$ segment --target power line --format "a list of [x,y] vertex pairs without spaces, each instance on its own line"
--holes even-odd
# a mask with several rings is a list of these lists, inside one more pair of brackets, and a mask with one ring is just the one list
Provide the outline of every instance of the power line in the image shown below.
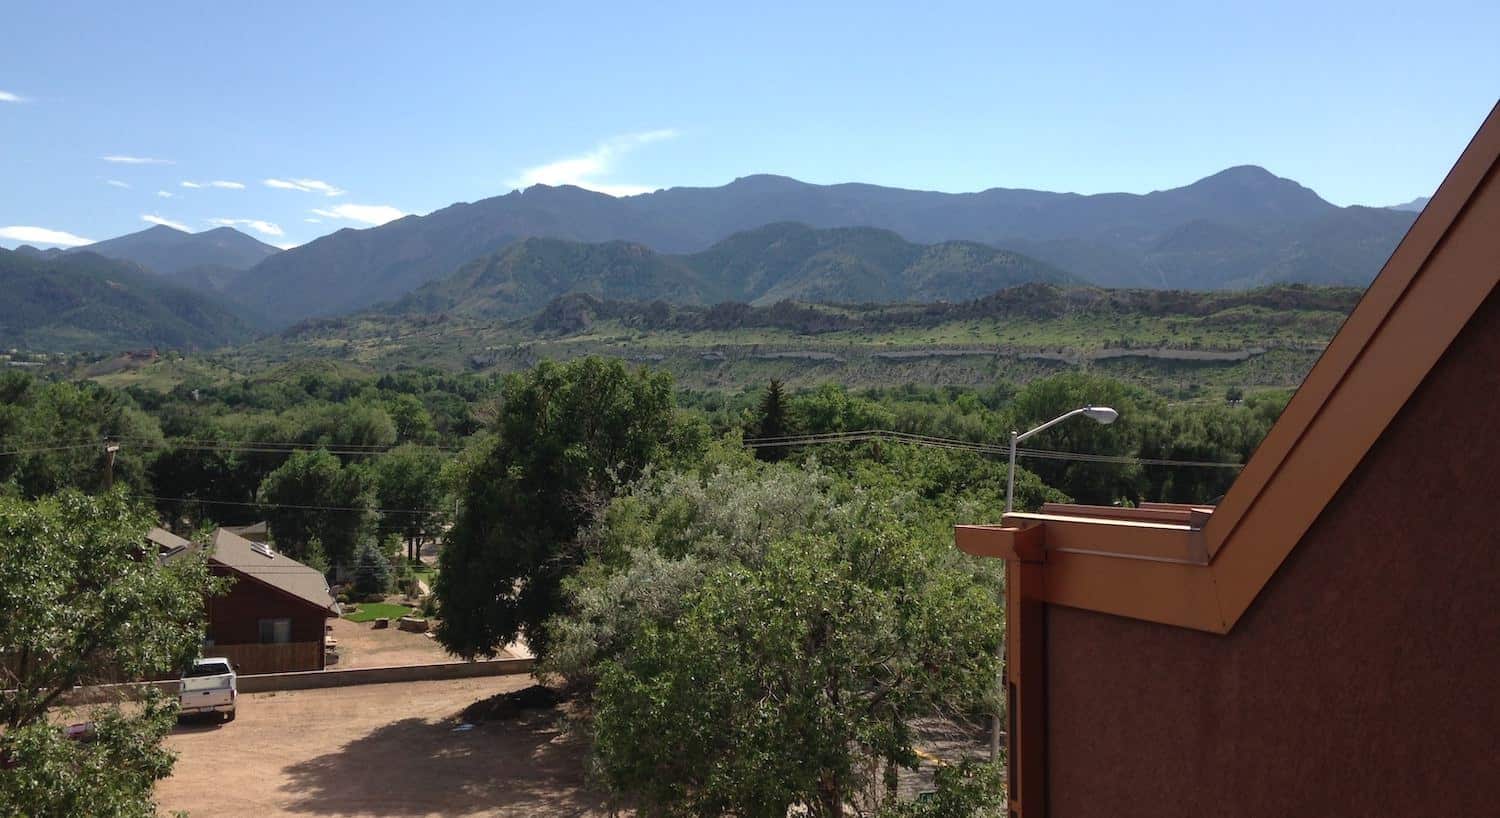
[[0,451],[0,456],[18,456],[32,454],[90,448],[98,449],[103,447],[101,441],[68,445],[48,446],[25,449],[13,449]]
[[[742,442],[749,448],[790,447],[831,443],[851,443],[881,440],[980,453],[1002,455],[1009,452],[1006,446],[888,430],[857,430],[844,432],[776,436],[746,439]],[[337,444],[335,448],[322,444],[278,443],[258,441],[219,441],[184,438],[154,439],[135,436],[119,439],[135,441],[135,446],[142,448],[171,448],[204,451],[280,454],[308,451],[325,451],[331,454],[352,456],[387,453],[397,447],[372,444]],[[1017,454],[1034,459],[1174,467],[1243,468],[1244,463],[1181,460],[1177,459],[1105,455],[1040,449],[1020,448]],[[96,447],[98,442],[0,451],[0,456],[21,455]],[[401,444],[447,452],[462,451],[464,447],[429,444]],[[195,502],[231,502],[198,500]]]
[[342,511],[347,512],[366,511],[393,514],[444,514],[444,510],[432,509],[394,509],[367,507],[343,507],[245,501],[220,500],[193,498],[167,497],[138,493],[139,498],[163,502],[197,503],[262,508],[285,508],[303,510]]
[[[837,432],[803,435],[788,435],[748,439],[742,442],[749,448],[765,448],[874,441],[881,440],[988,454],[1008,454],[1009,449],[1005,446],[887,430],[857,430],[846,432]],[[1237,469],[1244,468],[1242,463],[1179,460],[1175,459],[1104,455],[1039,449],[1023,448],[1016,450],[1018,454],[1029,458],[1068,461],[1180,467],[1230,468]]]
[[259,453],[292,453],[304,451],[325,451],[332,454],[349,455],[367,455],[388,453],[402,445],[448,452],[462,451],[463,447],[442,446],[423,444],[400,444],[396,446],[377,446],[370,444],[312,444],[223,441],[199,441],[188,439],[171,439],[155,440],[147,438],[125,438],[136,442],[132,444],[142,448]]
[[169,438],[159,439],[140,436],[116,436],[104,435],[100,440],[86,443],[38,446],[0,450],[0,456],[14,456],[99,447],[104,439],[128,441],[132,448],[167,449],[253,453],[286,454],[304,451],[326,451],[331,454],[355,456],[387,453],[400,446],[408,446],[452,453],[462,451],[464,447],[409,443],[393,445],[359,444],[278,443],[254,441],[220,441],[184,438]]

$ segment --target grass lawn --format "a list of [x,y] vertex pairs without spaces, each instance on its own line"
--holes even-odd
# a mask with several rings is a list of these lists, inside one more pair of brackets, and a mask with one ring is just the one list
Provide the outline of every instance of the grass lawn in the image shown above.
[[343,617],[350,621],[359,623],[368,622],[378,618],[388,618],[394,620],[411,614],[415,611],[408,606],[390,603],[358,603],[356,611]]

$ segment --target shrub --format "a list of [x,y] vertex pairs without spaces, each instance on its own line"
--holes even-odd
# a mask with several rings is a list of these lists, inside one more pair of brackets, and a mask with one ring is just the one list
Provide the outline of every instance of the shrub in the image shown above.
[[387,592],[391,584],[391,567],[386,557],[372,541],[366,541],[360,546],[355,563],[354,589],[364,597],[381,596]]

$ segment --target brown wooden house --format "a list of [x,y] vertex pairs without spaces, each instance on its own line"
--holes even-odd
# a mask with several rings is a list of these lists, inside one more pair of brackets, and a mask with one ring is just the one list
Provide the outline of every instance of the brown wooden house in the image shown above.
[[1125,509],[1064,505],[1005,516],[999,526],[958,526],[960,549],[1007,560],[1011,813],[1019,818],[1102,816],[1264,818],[1268,816],[1465,816],[1500,813],[1500,447],[1500,110],[1497,106],[1217,507],[1154,505]]
[[238,665],[238,671],[245,674],[324,669],[325,663],[324,640],[326,620],[340,614],[322,573],[277,552],[266,544],[251,541],[222,528],[215,532],[208,546],[199,546],[153,531],[151,537],[159,545],[173,548],[163,556],[168,560],[202,547],[207,550],[212,573],[233,579],[227,594],[208,598],[208,626],[203,655],[226,657]]

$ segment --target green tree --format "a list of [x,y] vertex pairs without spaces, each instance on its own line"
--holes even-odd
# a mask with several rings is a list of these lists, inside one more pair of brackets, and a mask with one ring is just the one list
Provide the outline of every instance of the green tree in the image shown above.
[[164,564],[141,555],[151,518],[117,491],[93,498],[71,490],[34,502],[0,499],[0,645],[0,760],[14,768],[0,773],[0,814],[36,816],[154,816],[153,784],[170,773],[172,758],[159,744],[172,725],[175,703],[149,697],[143,708],[128,712],[106,707],[95,712],[96,738],[90,742],[65,741],[48,715],[63,693],[76,685],[147,676],[180,668],[197,655],[202,640],[205,596],[223,591],[223,582],[212,579],[202,558],[183,558]]
[[638,483],[614,501],[585,537],[591,559],[566,584],[568,599],[567,612],[548,622],[549,653],[542,665],[546,673],[561,676],[574,690],[589,690],[603,661],[614,658],[647,627],[670,627],[710,573],[729,562],[759,566],[771,542],[805,533],[830,532],[842,521],[859,516],[856,506],[835,501],[829,490],[831,479],[827,474],[783,465],[758,468],[749,460],[710,467],[703,474],[670,472]]
[[397,439],[403,443],[431,444],[437,441],[437,432],[432,417],[420,399],[410,394],[400,394],[388,402],[386,408],[395,428]]
[[399,534],[405,542],[408,558],[418,559],[420,543],[424,538],[438,534],[444,517],[438,511],[445,499],[442,471],[445,463],[440,452],[431,448],[403,444],[373,459],[370,464],[376,503],[381,509],[389,509],[381,514],[381,531]]
[[[1159,419],[1163,402],[1141,390],[1108,378],[1082,372],[1071,372],[1032,382],[1016,395],[1006,415],[1011,430],[1023,431],[1084,405],[1108,405],[1121,412],[1118,421],[1106,426],[1081,418],[1070,419],[1025,442],[1026,447],[1098,455],[1137,456],[1144,430]],[[1084,503],[1109,504],[1120,498],[1140,500],[1144,486],[1141,467],[1127,464],[1086,462],[1022,457],[1022,465],[1036,473],[1045,483]]]
[[845,805],[885,784],[889,793],[896,768],[916,766],[910,719],[935,712],[973,712],[994,684],[1003,615],[994,593],[932,553],[910,529],[872,515],[838,535],[802,536],[772,544],[761,567],[730,565],[715,572],[671,627],[648,627],[617,659],[605,662],[595,696],[595,754],[609,785],[638,799],[651,812],[667,815],[782,816],[799,804],[812,816],[840,816]]
[[147,486],[146,470],[162,432],[156,422],[138,409],[126,394],[91,383],[47,383],[21,373],[6,373],[0,381],[0,449],[18,452],[0,458],[0,491],[32,499],[70,487],[94,493],[105,486],[106,464],[103,444],[106,437],[123,437],[124,445],[113,461],[113,483],[139,491]]
[[798,395],[792,402],[793,412],[800,430],[809,433],[890,429],[894,424],[895,416],[887,407],[873,400],[850,395],[843,386],[835,384],[825,384],[812,392]]
[[[789,415],[789,410],[781,381],[777,379],[771,379],[758,408],[758,418],[755,430],[756,437],[771,438],[784,436],[792,433]],[[756,453],[761,459],[773,462],[781,460],[786,456],[787,450],[782,447],[767,447],[758,449]]]
[[939,767],[934,776],[934,789],[927,797],[890,805],[878,813],[878,818],[1001,818],[1006,815],[1007,804],[1002,769],[996,765],[965,761],[956,765]]
[[335,455],[319,450],[294,452],[282,466],[269,474],[261,484],[258,496],[271,535],[278,547],[295,557],[306,555],[310,541],[319,540],[328,560],[336,565],[350,563],[357,543],[370,532],[372,491],[367,473],[358,466],[343,466]]
[[562,606],[562,583],[585,559],[577,535],[617,490],[667,454],[675,423],[670,377],[642,369],[631,373],[621,362],[586,357],[563,365],[544,363],[528,373],[509,378],[493,435],[485,436],[461,462],[461,512],[445,539],[436,591],[443,615],[436,637],[451,651],[462,656],[490,655],[523,633],[539,656],[547,651],[543,624]]
[[389,560],[373,540],[367,539],[360,544],[355,557],[354,568],[354,589],[365,597],[388,593],[391,586],[392,572]]

